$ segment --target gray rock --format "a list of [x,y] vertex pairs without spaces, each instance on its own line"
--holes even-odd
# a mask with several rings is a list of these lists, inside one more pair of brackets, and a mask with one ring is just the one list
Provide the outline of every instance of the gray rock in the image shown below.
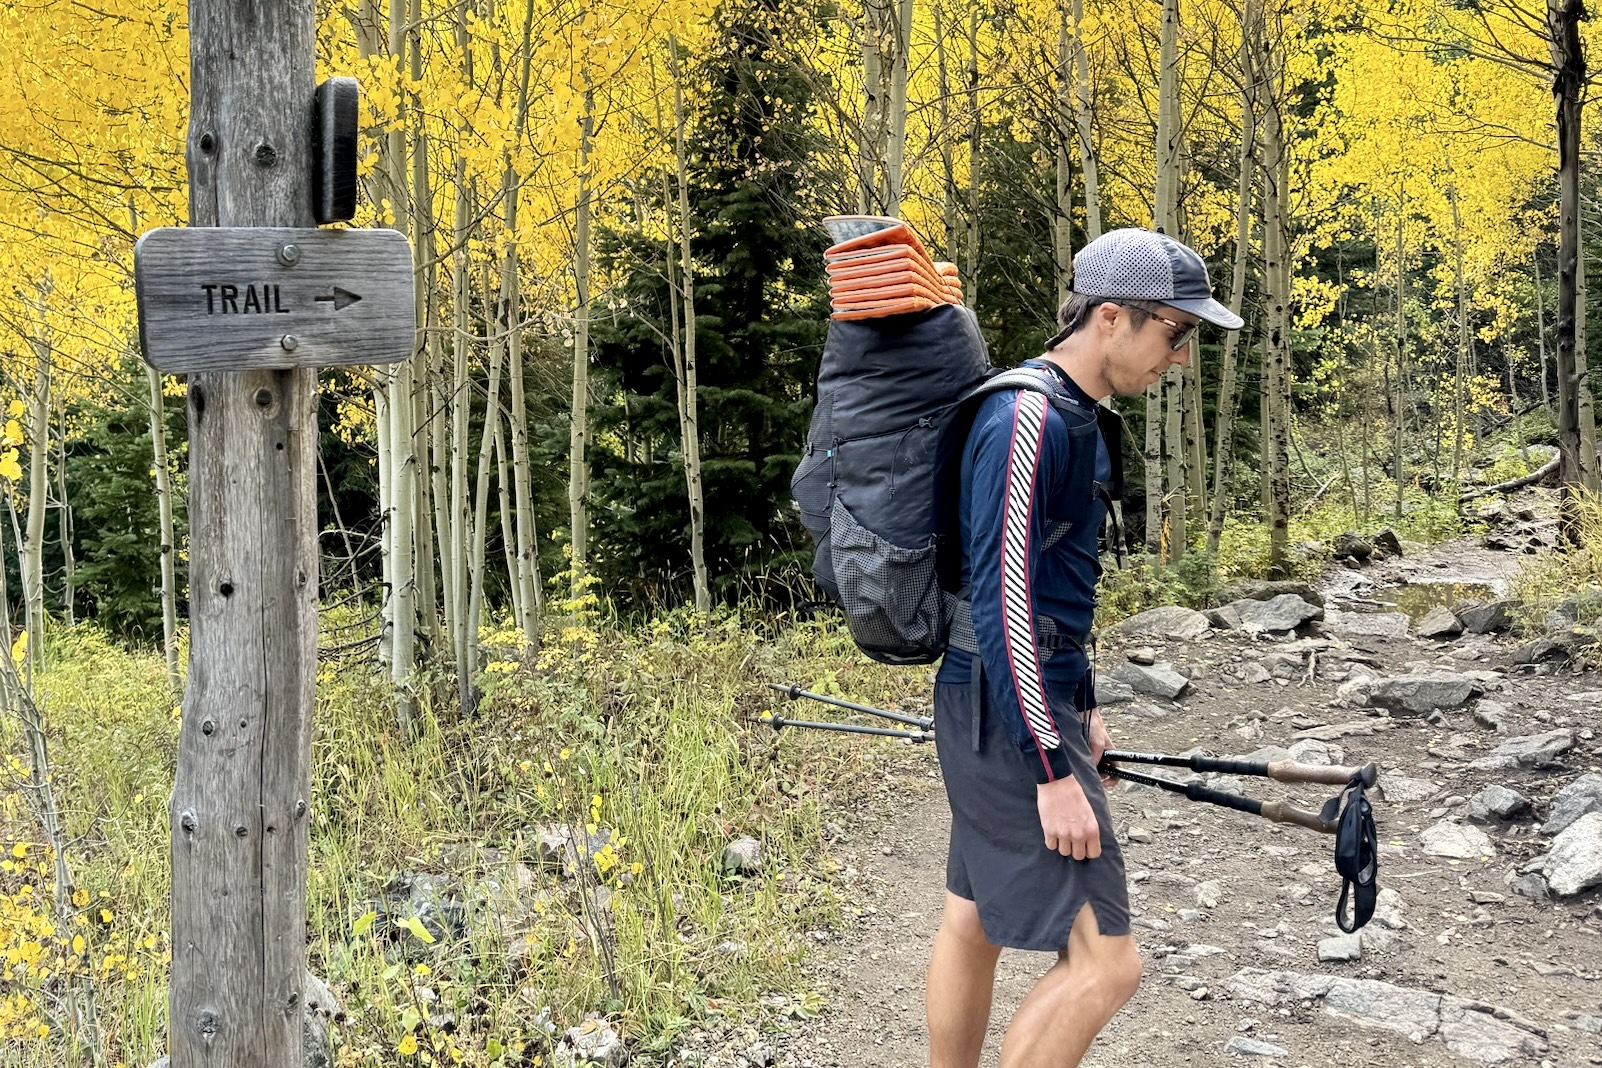
[[1460,621],[1465,632],[1472,634],[1483,634],[1500,632],[1508,629],[1510,625],[1510,610],[1518,606],[1518,602],[1510,600],[1499,600],[1484,604],[1475,603],[1461,608],[1453,606],[1453,612]]
[[1596,635],[1587,628],[1569,627],[1554,631],[1519,646],[1514,655],[1515,664],[1568,663],[1580,658],[1597,640]]
[[1274,677],[1271,671],[1261,663],[1256,661],[1252,661],[1240,666],[1240,680],[1249,684],[1259,684],[1271,681]]
[[1389,528],[1385,528],[1375,535],[1371,540],[1374,547],[1390,556],[1404,556],[1404,548],[1400,539],[1396,533]]
[[1223,1053],[1241,1056],[1255,1056],[1279,1058],[1289,1056],[1286,1048],[1261,1040],[1235,1034],[1223,1046]]
[[1550,766],[1561,755],[1574,746],[1573,730],[1565,728],[1534,735],[1511,738],[1489,754],[1472,762],[1469,768],[1486,771],[1502,771]]
[[1301,656],[1289,653],[1271,653],[1263,658],[1262,665],[1269,673],[1272,678],[1290,680],[1298,678],[1304,673],[1304,663]]
[[1324,741],[1309,739],[1304,739],[1293,742],[1289,749],[1292,759],[1302,764],[1317,766],[1329,766],[1341,763],[1344,757],[1343,751],[1338,747]]
[[1513,790],[1499,785],[1491,785],[1481,790],[1470,799],[1466,818],[1477,822],[1488,823],[1494,821],[1504,821],[1529,811],[1531,804],[1528,798]]
[[1112,677],[1129,685],[1136,692],[1171,700],[1178,697],[1189,686],[1189,680],[1174,670],[1171,664],[1163,662],[1148,666],[1124,662],[1113,666],[1108,672]]
[[1384,800],[1405,803],[1425,800],[1433,796],[1438,790],[1438,785],[1428,780],[1399,776],[1383,775],[1378,781]]
[[1572,896],[1602,882],[1602,812],[1592,812],[1581,817],[1555,838],[1543,870],[1547,883],[1553,894],[1560,897]]
[[1422,715],[1436,710],[1460,707],[1479,691],[1479,685],[1475,680],[1465,675],[1443,671],[1425,671],[1381,679],[1369,689],[1367,700],[1369,705]]
[[1110,677],[1107,672],[1098,672],[1095,679],[1095,694],[1098,705],[1109,705],[1127,703],[1133,701],[1135,697],[1134,689],[1126,683]]
[[728,844],[723,852],[722,865],[724,871],[733,874],[753,874],[761,871],[764,863],[764,852],[761,842],[749,836],[739,838]]
[[1437,637],[1453,637],[1463,632],[1464,626],[1450,610],[1444,607],[1435,607],[1416,624],[1416,632],[1419,636],[1428,638]]
[[1515,894],[1533,901],[1544,902],[1550,900],[1550,892],[1544,879],[1538,874],[1533,872],[1512,876],[1506,880],[1506,886]]
[[1229,990],[1237,999],[1277,1006],[1292,1006],[1303,1001],[1319,1001],[1326,1012],[1368,1026],[1398,1033],[1416,1042],[1438,1040],[1454,1054],[1489,1064],[1540,1056],[1549,1049],[1542,1029],[1505,1008],[1452,995],[1341,976],[1244,969],[1226,981]]
[[1227,607],[1207,609],[1203,613],[1214,628],[1222,630],[1228,630],[1238,628],[1241,623],[1240,615],[1233,607]]
[[1284,593],[1267,600],[1242,599],[1225,606],[1239,615],[1242,626],[1255,627],[1268,632],[1281,632],[1293,630],[1308,622],[1324,618],[1324,609],[1305,600],[1296,594]]
[[1567,1018],[1574,1029],[1582,1032],[1602,1035],[1602,1016],[1580,1013],[1570,1013]]
[[1156,663],[1158,658],[1155,650],[1149,646],[1143,646],[1129,650],[1126,654],[1126,659],[1132,663],[1143,666],[1150,666]]
[[1335,634],[1352,637],[1404,638],[1409,636],[1412,619],[1404,612],[1355,612],[1327,609],[1324,621],[1326,629]]
[[1312,585],[1306,582],[1293,580],[1257,580],[1253,579],[1234,582],[1220,589],[1214,599],[1217,604],[1226,605],[1243,600],[1267,601],[1284,594],[1292,594],[1310,603],[1320,607],[1324,606],[1323,598]]
[[629,1054],[619,1034],[605,1021],[591,1017],[578,1026],[568,1030],[551,1054],[553,1068],[576,1068],[579,1064],[591,1068],[621,1068],[629,1063]]
[[1202,613],[1183,606],[1163,606],[1139,613],[1124,620],[1113,628],[1116,632],[1129,637],[1165,640],[1188,641],[1203,637],[1210,628],[1210,623]]
[[1498,702],[1487,700],[1480,700],[1472,713],[1475,722],[1488,729],[1500,732],[1506,729],[1506,724],[1509,711],[1506,706]]
[[1426,855],[1455,859],[1473,859],[1494,854],[1494,847],[1486,834],[1476,828],[1443,820],[1426,829],[1419,835]]
[[1540,832],[1546,835],[1558,835],[1589,813],[1602,812],[1602,774],[1588,773],[1564,787],[1555,795],[1549,817]]
[[1361,933],[1352,933],[1321,939],[1318,943],[1318,960],[1322,963],[1359,961],[1362,956]]
[[1334,559],[1351,559],[1360,563],[1367,560],[1373,553],[1373,545],[1354,531],[1347,531],[1337,536],[1332,544]]

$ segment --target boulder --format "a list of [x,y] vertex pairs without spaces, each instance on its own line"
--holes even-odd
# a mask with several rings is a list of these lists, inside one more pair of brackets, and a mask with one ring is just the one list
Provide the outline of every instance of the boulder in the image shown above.
[[1539,734],[1511,738],[1489,754],[1472,762],[1469,768],[1485,771],[1504,771],[1527,768],[1546,767],[1556,762],[1556,758],[1574,746],[1573,732],[1569,729],[1560,729]]
[[1321,939],[1318,943],[1317,950],[1318,959],[1320,963],[1361,961],[1362,953],[1361,933],[1350,933]]
[[1558,897],[1573,896],[1602,883],[1602,812],[1592,812],[1581,817],[1555,838],[1542,871],[1551,892]]
[[1302,581],[1288,580],[1242,580],[1230,584],[1220,589],[1214,600],[1220,606],[1243,600],[1266,601],[1285,594],[1292,594],[1318,607],[1324,607],[1323,598],[1311,584]]
[[1389,556],[1404,556],[1404,548],[1400,539],[1396,533],[1389,528],[1385,528],[1376,534],[1371,540],[1374,547]]
[[1500,732],[1506,729],[1506,722],[1509,711],[1507,707],[1501,703],[1489,700],[1480,700],[1472,713],[1473,718],[1479,725],[1491,730]]
[[1403,803],[1427,800],[1435,795],[1440,787],[1428,780],[1389,775],[1380,777],[1379,784],[1381,793],[1386,801]]
[[1551,836],[1560,834],[1586,815],[1602,811],[1602,774],[1588,773],[1559,790],[1553,800],[1549,816],[1540,833]]
[[1382,678],[1368,690],[1368,705],[1423,715],[1441,709],[1460,707],[1479,691],[1478,682],[1465,675],[1444,671],[1420,671],[1390,678]]
[[1267,683],[1275,677],[1263,663],[1255,661],[1250,661],[1240,666],[1240,677],[1242,681],[1251,684]]
[[1354,531],[1347,531],[1337,536],[1332,545],[1334,559],[1350,559],[1360,563],[1367,560],[1373,553],[1373,545]]
[[1134,638],[1183,641],[1195,640],[1205,635],[1211,628],[1209,621],[1202,613],[1183,606],[1163,606],[1139,613],[1124,620],[1113,628],[1115,632]]
[[1479,829],[1444,820],[1426,829],[1419,835],[1426,855],[1455,859],[1474,859],[1495,854],[1494,846],[1487,835]]
[[1443,607],[1435,607],[1416,624],[1415,630],[1419,636],[1428,638],[1439,637],[1453,637],[1463,632],[1464,626],[1450,609]]
[[1238,628],[1242,622],[1238,613],[1232,607],[1227,607],[1208,609],[1203,613],[1213,627],[1222,630],[1226,630]]
[[1433,1039],[1441,1042],[1453,1053],[1489,1064],[1539,1057],[1549,1050],[1542,1029],[1505,1008],[1448,994],[1344,976],[1244,969],[1225,982],[1234,998],[1280,1007],[1293,1007],[1303,1001],[1319,1001],[1326,1012],[1362,1025],[1392,1031],[1420,1043]]
[[1304,662],[1301,656],[1289,653],[1272,653],[1265,656],[1261,662],[1272,678],[1291,680],[1298,678],[1304,673]]
[[1134,700],[1135,694],[1133,688],[1123,681],[1111,677],[1104,671],[1097,673],[1095,680],[1095,697],[1098,705],[1108,705],[1128,703]]
[[1529,811],[1531,807],[1529,799],[1515,791],[1499,785],[1490,785],[1481,790],[1469,800],[1467,818],[1473,821],[1483,823],[1508,820]]
[[1233,602],[1224,607],[1233,610],[1239,617],[1243,626],[1255,627],[1267,632],[1281,632],[1293,630],[1308,622],[1324,618],[1324,611],[1320,606],[1312,604],[1295,594],[1285,593],[1266,600],[1244,599]]
[[1518,606],[1518,602],[1510,600],[1499,600],[1488,603],[1464,602],[1460,605],[1454,605],[1452,611],[1461,623],[1465,632],[1473,634],[1495,633],[1507,630],[1511,624],[1510,611]]
[[1572,626],[1555,630],[1519,646],[1514,655],[1514,663],[1522,665],[1544,663],[1568,663],[1579,659],[1597,640],[1596,634],[1588,628]]
[[1412,619],[1404,612],[1358,612],[1327,610],[1324,621],[1325,628],[1334,634],[1350,637],[1405,638],[1409,636]]
[[1147,666],[1124,662],[1113,666],[1107,672],[1111,677],[1132,687],[1135,692],[1171,700],[1178,697],[1189,686],[1189,680],[1174,669],[1170,663],[1162,662]]

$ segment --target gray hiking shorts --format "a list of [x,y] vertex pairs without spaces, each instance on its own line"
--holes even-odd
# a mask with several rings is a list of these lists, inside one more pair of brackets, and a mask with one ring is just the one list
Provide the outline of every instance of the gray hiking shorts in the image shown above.
[[1092,905],[1102,935],[1127,935],[1130,922],[1124,862],[1116,840],[1103,787],[1091,763],[1087,719],[1074,708],[1073,695],[1048,686],[1048,695],[1058,722],[1068,725],[1080,720],[1083,729],[1063,732],[1073,771],[1090,802],[1100,827],[1102,853],[1094,860],[1076,861],[1046,848],[1038,812],[1036,778],[986,697],[976,709],[972,688],[964,683],[935,685],[936,744],[952,815],[946,889],[959,897],[975,901],[986,938],[997,946],[1056,952],[1065,951],[1072,924],[1086,902]]

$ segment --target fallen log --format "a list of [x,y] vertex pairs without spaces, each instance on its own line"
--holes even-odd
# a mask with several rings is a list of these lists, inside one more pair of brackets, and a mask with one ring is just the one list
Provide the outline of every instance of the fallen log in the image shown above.
[[1561,463],[1561,454],[1535,471],[1524,476],[1460,495],[1459,500],[1460,504],[1485,496],[1497,493],[1505,494],[1541,482],[1558,471]]

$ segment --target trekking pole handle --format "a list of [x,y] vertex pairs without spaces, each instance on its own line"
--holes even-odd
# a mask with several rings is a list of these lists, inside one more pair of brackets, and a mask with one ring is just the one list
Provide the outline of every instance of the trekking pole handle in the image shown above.
[[1296,808],[1280,801],[1262,802],[1260,815],[1275,822],[1292,823],[1320,833],[1334,835],[1337,831],[1337,822],[1323,820],[1315,813]]
[[1202,756],[1187,757],[1148,753],[1107,750],[1102,757],[1107,760],[1185,767],[1197,772],[1260,776],[1283,782],[1313,783],[1343,785],[1356,775],[1361,775],[1365,787],[1373,786],[1377,778],[1377,765],[1372,762],[1361,767],[1308,765],[1291,760],[1264,762]]

